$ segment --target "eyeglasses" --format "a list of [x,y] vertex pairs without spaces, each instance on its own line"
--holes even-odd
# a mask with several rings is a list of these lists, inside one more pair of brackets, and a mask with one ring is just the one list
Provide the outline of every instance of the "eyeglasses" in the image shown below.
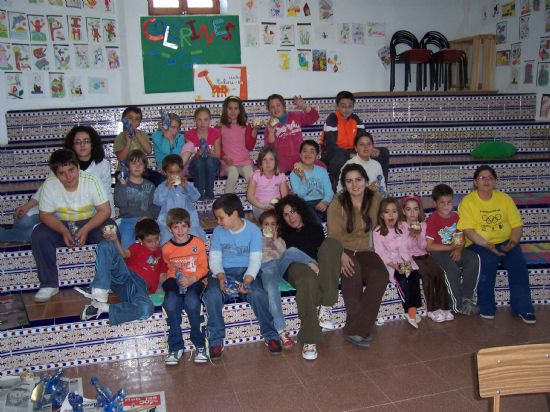
[[481,181],[492,181],[496,180],[495,177],[491,176],[478,176],[477,179]]
[[91,144],[91,140],[87,139],[83,140],[75,140],[74,143],[75,146],[80,145],[87,145]]
[[288,212],[283,213],[283,217],[286,218],[290,218],[288,217],[293,216],[297,214],[297,211],[294,209],[292,209]]

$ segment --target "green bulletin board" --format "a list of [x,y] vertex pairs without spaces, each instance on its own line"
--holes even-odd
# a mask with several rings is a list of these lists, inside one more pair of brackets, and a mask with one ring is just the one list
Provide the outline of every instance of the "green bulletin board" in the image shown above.
[[145,93],[155,93],[189,91],[193,91],[193,64],[241,64],[239,26],[239,16],[227,15],[217,15],[215,16],[171,16],[141,17],[141,38]]

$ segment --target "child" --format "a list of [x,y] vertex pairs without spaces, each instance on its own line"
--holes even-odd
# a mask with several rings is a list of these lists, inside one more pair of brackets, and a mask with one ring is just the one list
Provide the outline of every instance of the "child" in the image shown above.
[[291,186],[294,193],[303,199],[314,212],[317,222],[320,223],[326,219],[326,212],[334,194],[327,171],[323,168],[314,164],[319,153],[319,145],[313,140],[304,140],[300,146],[300,158],[301,162],[295,164],[293,170],[290,175]]
[[196,349],[194,363],[204,363],[208,361],[204,334],[200,326],[202,322],[201,305],[200,297],[203,292],[208,271],[207,257],[205,245],[201,239],[190,234],[191,221],[189,213],[185,210],[180,208],[169,209],[167,216],[167,226],[173,238],[162,247],[163,258],[168,266],[167,279],[162,285],[166,294],[164,300],[163,307],[166,313],[169,330],[168,341],[168,347],[169,353],[165,359],[165,365],[174,365],[178,363],[184,351],[181,326],[182,316],[182,309],[185,309],[191,327],[190,338]]
[[[145,218],[136,223],[135,230],[138,241],[134,243],[127,249],[122,247],[115,230],[104,230],[103,234],[104,240],[97,245],[96,252],[96,273],[91,285],[91,293],[79,287],[74,289],[92,300],[91,304],[85,306],[81,313],[81,320],[97,319],[102,313],[109,313],[109,323],[113,325],[136,320],[143,320],[148,318],[152,315],[154,307],[148,295],[154,293],[157,289],[160,281],[165,275],[167,268],[162,258],[159,246],[159,238],[160,230],[158,225],[153,219]],[[121,302],[117,304],[107,304],[109,288],[115,293]]]
[[285,174],[279,172],[278,162],[278,157],[276,151],[270,147],[264,147],[260,152],[257,160],[258,168],[253,174],[248,186],[247,193],[247,198],[253,207],[253,214],[256,219],[265,211],[274,207],[278,200],[288,195],[289,190]]
[[467,315],[477,315],[479,310],[473,299],[479,276],[479,257],[475,252],[464,248],[464,239],[462,233],[457,230],[458,214],[453,211],[453,189],[445,184],[440,184],[433,187],[432,196],[436,210],[427,220],[427,227],[426,231],[427,243],[426,249],[445,271],[452,310],[456,313]]
[[191,223],[190,233],[201,238],[204,241],[206,241],[206,235],[200,224],[198,213],[195,207],[194,202],[198,200],[200,195],[195,186],[184,177],[180,177],[183,166],[183,162],[180,156],[176,154],[170,154],[164,158],[162,166],[163,170],[167,177],[167,180],[156,188],[154,195],[154,204],[160,207],[160,212],[157,220],[161,229],[161,245],[163,245],[172,237],[166,225],[166,219],[168,211],[173,208],[182,208],[188,211],[191,217]]
[[264,212],[259,216],[259,224],[263,233],[263,244],[262,263],[260,271],[260,277],[262,284],[268,295],[270,312],[273,317],[274,326],[278,333],[282,346],[286,349],[291,349],[294,345],[293,341],[285,330],[285,320],[282,312],[281,299],[279,284],[289,266],[293,263],[300,263],[307,264],[315,273],[319,273],[319,267],[316,261],[300,250],[294,247],[287,248],[284,240],[279,235],[279,228],[276,211],[272,209]]
[[214,199],[214,181],[219,172],[220,165],[221,143],[220,129],[210,127],[211,113],[207,107],[198,107],[194,113],[196,128],[188,130],[185,134],[185,139],[194,145],[195,151],[194,156],[191,160],[189,167],[189,171],[201,196],[199,200],[209,200]]
[[259,125],[253,127],[247,124],[247,116],[241,99],[235,96],[231,96],[225,99],[222,107],[221,126],[221,136],[223,156],[227,178],[225,188],[225,193],[234,193],[235,191],[237,180],[240,174],[248,182],[253,173],[252,166],[252,162],[246,142],[251,138],[255,141]]
[[[364,125],[357,115],[353,114],[355,99],[354,95],[348,91],[340,91],[336,97],[336,112],[330,114],[326,119],[321,137],[321,143],[324,147],[324,152],[321,160],[327,165],[331,178],[335,183],[345,162],[352,156],[356,138],[362,136],[366,133]],[[372,148],[371,156],[379,160],[383,170],[383,175],[386,182],[388,179],[389,165],[389,151],[386,147]]]
[[295,96],[293,100],[293,104],[299,111],[286,112],[286,104],[282,96],[278,94],[272,94],[267,99],[266,103],[269,114],[273,117],[269,121],[266,127],[266,133],[264,144],[275,148],[281,159],[280,168],[282,173],[287,173],[292,170],[294,164],[299,161],[299,147],[303,140],[301,127],[314,124],[318,120],[319,115],[316,109],[308,105],[301,96]]
[[450,311],[450,302],[445,279],[445,274],[441,266],[426,252],[426,227],[425,216],[421,204],[420,198],[414,194],[406,196],[402,199],[403,208],[406,220],[403,224],[403,228],[404,232],[409,234],[406,238],[406,249],[418,266],[422,281],[428,313],[428,317],[435,322],[451,321],[455,318]]
[[[379,162],[371,158],[372,153],[374,149],[374,142],[371,134],[365,131],[365,135],[355,136],[354,144],[356,155],[347,161],[344,165],[355,163],[361,165],[367,173],[369,180],[369,187],[371,190],[378,191],[383,196],[386,194],[386,185],[382,168]],[[341,192],[343,189],[339,176],[338,181],[337,192]]]
[[256,278],[261,266],[262,252],[262,240],[259,228],[244,218],[243,205],[236,194],[225,194],[213,202],[213,209],[218,225],[214,230],[211,240],[209,259],[209,265],[214,278],[209,281],[203,298],[208,314],[207,330],[210,348],[210,360],[216,360],[221,359],[225,334],[225,326],[222,311],[224,303],[224,295],[228,293],[227,286],[227,280],[240,282],[239,291],[242,298],[250,304],[258,320],[261,333],[269,350],[273,354],[281,354],[281,345],[277,331],[273,328],[273,318],[269,311],[268,298],[260,280]]
[[378,224],[373,233],[373,240],[375,251],[381,258],[385,264],[389,274],[389,279],[396,287],[403,304],[406,319],[414,328],[418,328],[421,318],[417,314],[417,308],[422,306],[420,289],[418,267],[412,257],[405,248],[405,242],[408,236],[402,232],[403,213],[397,200],[390,197],[382,200],[380,204],[378,215]]
[[147,168],[148,163],[145,154],[140,150],[137,149],[130,152],[127,157],[127,164],[129,171],[129,175],[128,179],[123,179],[119,174],[114,191],[114,198],[115,204],[119,209],[119,213],[120,219],[119,226],[122,248],[126,250],[135,240],[135,225],[139,218],[143,217],[156,218],[158,214],[158,207],[153,204],[155,188],[151,182],[142,177]]
[[[157,168],[163,165],[163,160],[167,155],[172,154],[180,155],[185,142],[184,136],[179,131],[181,127],[181,119],[175,113],[166,113],[170,123],[166,130],[165,126],[162,121],[159,130],[156,130],[152,135],[153,145]],[[183,171],[183,165],[180,172]]]

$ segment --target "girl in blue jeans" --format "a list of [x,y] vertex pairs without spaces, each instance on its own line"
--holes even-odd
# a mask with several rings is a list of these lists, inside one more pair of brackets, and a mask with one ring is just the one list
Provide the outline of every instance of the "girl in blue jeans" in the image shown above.
[[276,211],[272,209],[262,213],[259,218],[259,223],[263,233],[263,240],[262,263],[259,276],[263,286],[268,295],[269,310],[273,318],[274,326],[279,335],[282,346],[286,349],[291,349],[294,345],[293,341],[285,330],[285,320],[282,312],[281,295],[279,288],[279,284],[288,268],[293,263],[301,263],[306,264],[316,273],[320,272],[316,261],[305,253],[295,247],[287,248],[285,242],[278,234],[279,228]]

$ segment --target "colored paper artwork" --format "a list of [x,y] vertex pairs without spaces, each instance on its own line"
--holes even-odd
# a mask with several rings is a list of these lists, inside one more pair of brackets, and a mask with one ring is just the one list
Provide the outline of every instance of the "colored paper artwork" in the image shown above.
[[44,72],[33,72],[31,77],[29,81],[30,82],[29,87],[30,93],[28,94],[32,97],[44,97],[46,88],[44,77]]
[[244,32],[245,42],[244,40],[245,47],[257,47],[259,43],[259,27],[256,25],[245,25],[244,28]]
[[540,40],[539,49],[539,53],[538,53],[540,61],[545,61],[550,59],[550,37],[541,37]]
[[300,0],[287,0],[287,8],[286,12],[288,17],[296,17],[300,16],[302,9]]
[[299,71],[311,71],[312,69],[312,54],[311,50],[304,50],[298,49],[297,52],[297,66]]
[[323,40],[332,40],[334,37],[334,26],[325,24],[321,24],[323,25],[315,25],[315,34],[316,40],[322,41]]
[[71,56],[69,50],[69,45],[55,45],[54,43],[53,49],[54,53],[54,57],[56,70],[67,70],[71,69]]
[[71,8],[82,8],[82,0],[65,0],[66,7]]
[[47,37],[47,26],[46,17],[43,15],[27,15],[29,29],[30,33],[30,37],[31,41],[39,41],[43,42],[48,40]]
[[67,41],[67,34],[65,22],[65,17],[58,15],[47,15],[47,19],[49,27],[51,41]]
[[294,29],[294,25],[292,24],[283,24],[281,25],[280,26],[280,46],[285,47],[294,46],[295,44]]
[[283,0],[269,0],[269,16],[275,18],[279,18],[283,17],[283,11],[282,6]]
[[328,64],[328,71],[334,73],[341,71],[342,62],[338,51],[329,51],[327,60]]
[[352,26],[352,38],[353,44],[365,45],[365,24],[357,23],[353,23]]
[[93,69],[94,68],[103,68],[104,66],[104,58],[103,47],[101,46],[95,46],[91,49],[91,53],[90,55]]
[[65,85],[65,80],[64,73],[49,72],[49,85],[50,89],[51,97],[56,98],[64,98],[66,94]]
[[550,73],[550,62],[539,62],[538,64],[537,77],[537,86],[542,87],[548,86],[550,82],[549,83]]
[[88,17],[87,20],[87,27],[88,39],[91,39],[91,41],[97,43],[101,42],[101,19],[97,18],[92,18]]
[[367,25],[367,29],[368,37],[385,37],[386,35],[386,24],[381,22],[368,22]]
[[104,11],[107,12],[114,12],[113,4],[112,0],[105,0],[103,1],[104,7]]
[[11,51],[11,44],[4,43],[0,43],[0,70],[9,71],[14,69],[13,57]]
[[502,50],[496,52],[496,65],[498,66],[502,66],[509,65],[510,63],[510,50]]
[[534,82],[534,60],[528,60],[530,61],[525,61],[524,66],[524,79],[523,83],[526,84],[533,84]]
[[113,19],[102,19],[104,34],[104,40],[108,43],[113,43],[117,41],[117,32],[116,21]]
[[499,18],[501,15],[501,9],[498,0],[491,0],[490,7],[491,5],[491,16],[494,18]]
[[544,0],[545,2],[545,9],[550,9],[550,0]]
[[30,71],[31,69],[30,53],[28,45],[18,44],[12,44],[12,52],[14,57],[15,67],[16,71]]
[[245,66],[201,65],[194,65],[193,69],[194,97],[195,101],[222,101],[228,96],[238,96],[243,100],[248,98],[247,70]]
[[67,16],[69,31],[70,40],[79,42],[86,41],[86,31],[83,27],[83,17],[71,15]]
[[71,99],[81,99],[84,97],[83,94],[82,78],[79,76],[71,76],[69,79],[68,83],[68,87],[70,94]]
[[342,24],[338,24],[339,43],[343,44],[350,44],[351,42],[351,24],[349,23],[340,23]]
[[535,11],[539,11],[540,9],[540,5],[541,1],[539,0],[533,0],[532,7],[534,12]]
[[258,4],[256,0],[242,0],[242,17],[245,23],[255,23],[257,20],[257,12]]
[[94,77],[89,77],[88,80],[88,93],[100,94],[104,94],[108,92],[108,79],[106,78]]
[[506,43],[507,39],[507,22],[503,21],[504,22],[498,22],[496,25],[496,42],[497,44],[501,44]]
[[540,110],[539,115],[542,120],[550,120],[550,94],[542,94],[541,99]]
[[108,65],[108,69],[115,70],[120,68],[120,63],[119,48],[117,47],[105,47],[106,51]]
[[62,0],[48,0],[49,4],[53,6],[62,7],[64,5],[64,1]]
[[521,52],[522,50],[521,43],[515,43],[511,45],[511,64],[514,65],[519,65],[521,61]]
[[90,68],[89,47],[87,44],[82,44],[78,45],[74,45],[75,65],[77,69],[86,69]]
[[97,5],[97,0],[83,0],[83,3],[86,8],[90,9],[94,9]]
[[520,13],[521,15],[528,14],[531,12],[531,6],[530,1],[532,0],[521,0],[519,1],[520,5]]
[[391,58],[390,49],[386,46],[382,46],[377,52],[379,58],[382,63],[382,64],[386,69],[390,66],[391,62]]
[[48,71],[50,70],[50,61],[48,57],[48,45],[42,44],[44,45],[31,45],[31,50],[32,66],[33,70]]
[[501,15],[503,18],[508,17],[512,17],[516,15],[516,5],[515,1],[516,0],[505,3],[504,2],[501,6]]
[[326,23],[332,23],[334,19],[334,1],[332,0],[319,0],[319,17],[321,22]]
[[280,71],[290,71],[291,69],[291,65],[292,61],[291,56],[291,51],[289,50],[277,50],[277,55],[278,61],[277,66]]
[[297,24],[298,36],[299,44],[303,46],[308,45],[310,45],[311,41],[312,34],[311,31],[311,24],[307,23],[299,23]]
[[0,38],[8,38],[8,19],[7,12],[4,10],[0,10]]
[[262,41],[264,45],[270,45],[274,44],[275,38],[275,30],[276,24],[274,23],[269,23],[265,22],[263,23],[262,24]]
[[546,9],[545,12],[545,32],[550,32],[550,9]]
[[511,69],[511,73],[510,84],[509,88],[513,90],[517,90],[520,80],[520,70],[519,66],[512,66]]
[[312,52],[312,59],[313,63],[312,68],[313,71],[327,71],[327,57],[326,50],[318,49],[314,49]]
[[10,25],[10,40],[20,40],[27,41],[29,40],[28,27],[27,19],[25,13],[12,12],[8,12],[8,16]]
[[530,15],[523,15],[525,16],[520,16],[519,23],[519,39],[521,40],[526,39],[529,37],[530,25],[529,26]]
[[11,72],[13,73],[6,73],[6,77],[7,95],[8,99],[23,99],[24,95],[24,88],[22,82],[22,73]]

